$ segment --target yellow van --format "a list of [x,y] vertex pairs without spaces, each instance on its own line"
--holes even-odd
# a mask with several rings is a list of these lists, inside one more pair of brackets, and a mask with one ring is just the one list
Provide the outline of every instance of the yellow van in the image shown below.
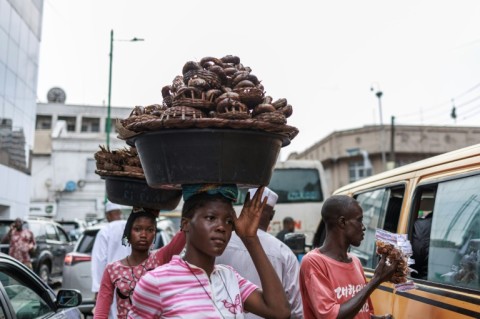
[[473,146],[447,153],[397,168],[350,184],[336,190],[333,194],[344,194],[352,196],[357,199],[364,210],[365,238],[360,247],[351,247],[351,253],[355,254],[362,261],[367,278],[371,278],[378,261],[375,251],[375,229],[379,228],[398,233],[406,233],[413,246],[416,264],[411,267],[417,271],[412,273],[411,278],[418,288],[404,292],[395,292],[393,284],[384,283],[371,295],[376,314],[391,313],[394,318],[433,318],[437,319],[464,318],[480,318],[480,143]]

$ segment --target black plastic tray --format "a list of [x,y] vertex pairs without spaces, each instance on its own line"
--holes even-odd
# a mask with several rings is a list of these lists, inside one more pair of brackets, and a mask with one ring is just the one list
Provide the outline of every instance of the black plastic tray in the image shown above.
[[259,131],[232,129],[176,129],[148,132],[134,137],[129,141],[135,143],[148,185],[154,188],[162,187],[162,185],[171,185],[201,183],[230,183],[255,186],[262,185],[268,185],[281,148],[290,143],[289,139],[283,135]]
[[106,182],[106,188],[107,198],[112,202],[123,205],[141,207],[162,210],[172,210],[176,208],[180,201],[183,192],[179,189],[168,188],[170,189],[157,189],[149,187],[145,180],[125,177],[104,176],[103,178]]

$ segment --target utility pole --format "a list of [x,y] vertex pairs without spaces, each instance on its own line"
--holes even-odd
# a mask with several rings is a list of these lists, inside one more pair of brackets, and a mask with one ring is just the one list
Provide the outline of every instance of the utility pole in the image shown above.
[[382,99],[383,93],[381,90],[377,89],[377,91],[372,85],[371,90],[372,92],[373,90],[378,99],[379,112],[380,122],[380,145],[382,160],[383,171],[387,170],[386,163],[385,140],[385,131],[383,123],[382,106],[381,97]]
[[395,117],[393,116],[391,116],[391,129],[390,148],[390,156],[389,160],[393,163],[393,169],[395,166],[395,125]]

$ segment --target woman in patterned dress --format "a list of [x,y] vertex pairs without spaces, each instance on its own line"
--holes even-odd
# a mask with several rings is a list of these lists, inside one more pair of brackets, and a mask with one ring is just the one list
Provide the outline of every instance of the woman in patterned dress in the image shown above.
[[183,249],[185,245],[185,234],[181,230],[177,233],[169,244],[155,251],[150,251],[156,234],[156,216],[152,212],[141,209],[134,209],[130,215],[127,222],[122,240],[124,245],[131,244],[131,254],[125,258],[114,262],[107,265],[103,274],[102,280],[96,304],[94,319],[104,319],[108,318],[108,313],[114,297],[116,297],[117,305],[118,319],[125,319],[131,307],[131,296],[138,281],[145,273],[159,266],[169,262],[173,255],[179,254]]

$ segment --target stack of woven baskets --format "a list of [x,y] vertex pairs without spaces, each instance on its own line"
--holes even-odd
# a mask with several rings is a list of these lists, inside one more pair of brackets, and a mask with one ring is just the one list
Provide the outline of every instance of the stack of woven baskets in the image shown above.
[[124,177],[128,177],[140,179],[145,179],[144,173],[136,148],[133,147],[116,150],[111,151],[100,145],[100,150],[95,153],[94,157],[96,161],[97,174],[103,177],[111,176]]
[[175,77],[170,85],[164,86],[162,90],[163,101],[161,105],[156,104],[145,107],[137,106],[133,109],[129,117],[121,121],[120,138],[127,139],[136,133],[163,129],[188,128],[225,128],[257,130],[281,134],[292,140],[298,133],[298,129],[287,125],[287,119],[292,113],[292,107],[285,98],[275,100],[270,96],[266,95],[262,83],[252,72],[251,68],[243,66],[239,57],[228,55],[220,59],[212,57],[206,57],[198,61],[189,61],[182,67],[182,74]]

